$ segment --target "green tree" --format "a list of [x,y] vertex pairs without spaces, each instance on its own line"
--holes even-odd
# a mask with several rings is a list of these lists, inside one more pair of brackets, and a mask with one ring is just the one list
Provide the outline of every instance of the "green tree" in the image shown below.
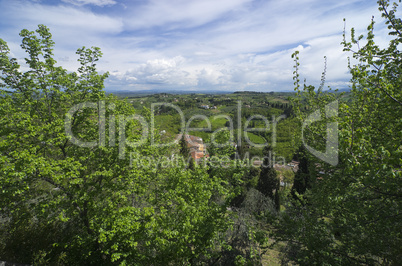
[[300,147],[296,154],[295,158],[299,163],[297,172],[295,173],[294,180],[291,192],[292,196],[296,199],[299,197],[295,194],[301,195],[305,193],[307,189],[311,189],[311,177],[309,161],[307,156],[307,152],[304,146],[300,146]]
[[183,133],[179,143],[180,149],[180,153],[186,160],[190,155],[190,150],[187,143],[186,138],[188,135],[185,133]]
[[[308,127],[312,137],[319,139],[325,135],[326,122],[338,122],[339,145],[338,150],[339,162],[333,165],[316,160],[316,172],[320,172],[321,180],[305,193],[309,204],[301,208],[291,209],[283,224],[287,227],[291,226],[292,230],[287,230],[293,243],[300,243],[298,256],[300,264],[375,265],[398,265],[402,259],[400,249],[402,245],[402,211],[402,196],[400,188],[402,187],[402,148],[401,144],[402,118],[402,61],[400,47],[402,40],[402,19],[397,17],[397,3],[390,6],[389,1],[378,1],[379,8],[389,30],[390,40],[388,47],[382,49],[374,42],[374,19],[369,26],[365,42],[361,45],[364,35],[356,37],[352,28],[351,41],[343,40],[344,50],[352,53],[355,64],[349,64],[352,80],[350,102],[341,102],[338,94],[323,92],[320,87],[317,91],[311,86],[305,86],[303,96],[312,110],[320,110],[322,121]],[[335,100],[339,100],[338,117],[326,117],[324,107]],[[295,109],[298,117],[304,122],[306,114],[302,109],[302,98],[296,98]],[[297,67],[299,63],[296,55],[295,82],[299,92]]]
[[222,157],[230,157],[230,158],[234,156],[236,149],[233,140],[232,132],[226,129],[220,129],[216,131],[216,135],[213,137],[211,137],[211,141],[210,146],[212,151],[214,155]]
[[[102,54],[99,48],[82,48],[77,51],[81,65],[77,72],[69,72],[58,65],[53,58],[53,43],[49,29],[41,24],[35,31],[21,30],[22,47],[27,53],[26,63],[29,69],[22,72],[16,59],[10,57],[10,50],[4,41],[0,40],[0,166],[0,223],[0,257],[4,260],[30,264],[107,265],[114,264],[149,265],[186,264],[212,260],[224,244],[223,234],[230,225],[225,202],[215,200],[231,194],[230,188],[218,177],[211,178],[204,168],[196,168],[192,171],[186,170],[183,161],[164,168],[152,163],[167,151],[151,144],[151,140],[144,124],[152,118],[145,112],[144,117],[136,115],[131,105],[112,96],[106,96],[103,90],[108,73],[98,74],[96,64]],[[143,158],[153,158],[147,166],[143,162]]]
[[231,206],[238,207],[240,207],[244,200],[249,190],[253,188],[254,190],[257,186],[260,174],[260,169],[256,167],[249,167],[251,168],[245,170],[243,175],[241,178],[241,184],[238,185],[237,189],[240,191],[238,195],[232,199],[231,204]]
[[195,166],[196,168],[195,163],[196,165],[194,158],[191,157],[189,160],[188,167],[190,170],[195,170]]
[[277,193],[279,193],[279,179],[272,163],[272,149],[268,144],[264,149],[264,158],[263,163],[261,166],[260,176],[259,181],[257,186],[257,190],[264,194],[266,196],[273,200],[277,204],[275,208],[279,209],[279,202]]

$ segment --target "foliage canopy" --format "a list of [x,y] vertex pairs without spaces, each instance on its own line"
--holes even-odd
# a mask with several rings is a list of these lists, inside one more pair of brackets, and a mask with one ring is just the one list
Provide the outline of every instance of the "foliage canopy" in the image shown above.
[[[293,208],[284,219],[286,225],[291,227],[293,231],[287,230],[292,243],[300,248],[299,261],[302,265],[312,263],[346,265],[375,264],[396,265],[402,261],[400,249],[402,245],[402,190],[402,89],[402,59],[400,50],[402,39],[402,19],[397,17],[397,3],[390,6],[389,1],[378,1],[379,9],[386,20],[391,40],[386,48],[380,48],[374,41],[374,19],[368,27],[364,45],[359,45],[364,39],[363,35],[356,37],[353,28],[350,41],[344,36],[343,46],[346,52],[351,52],[353,57],[349,66],[352,77],[351,99],[348,103],[341,101],[337,94],[322,91],[321,87],[316,91],[314,87],[304,85],[303,92],[300,90],[298,72],[298,54],[293,54],[296,62],[295,81],[297,94],[304,97],[313,110],[321,110],[322,121],[309,126],[308,130],[311,138],[306,137],[310,146],[314,140],[326,139],[326,123],[338,122],[339,146],[339,163],[334,166],[310,156],[315,167],[314,180],[311,189],[304,194],[309,204]],[[329,118],[325,116],[325,107],[334,100],[339,102],[338,116]],[[294,101],[299,119],[304,122],[307,114],[301,111],[301,96]],[[315,146],[319,148],[321,144],[316,141]]]

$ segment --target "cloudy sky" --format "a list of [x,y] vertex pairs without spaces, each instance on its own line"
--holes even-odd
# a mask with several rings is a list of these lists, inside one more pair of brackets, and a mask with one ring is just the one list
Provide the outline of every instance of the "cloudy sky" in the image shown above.
[[14,57],[22,59],[26,56],[19,47],[21,40],[18,34],[21,29],[35,30],[38,24],[44,24],[50,28],[56,45],[54,53],[59,64],[71,71],[78,69],[76,49],[84,46],[88,47],[95,46],[100,47],[104,55],[98,65],[99,71],[110,71],[110,76],[106,83],[106,90],[137,90],[162,89],[198,91],[209,90],[293,91],[293,62],[290,55],[296,50],[300,50],[301,76],[308,84],[318,85],[324,65],[324,56],[327,56],[327,85],[336,88],[346,88],[350,77],[347,68],[347,54],[343,53],[341,44],[344,25],[343,18],[346,18],[347,35],[353,26],[359,34],[364,32],[373,15],[377,23],[376,32],[379,41],[385,44],[386,32],[375,0],[171,0],[0,0],[0,38],[8,42]]

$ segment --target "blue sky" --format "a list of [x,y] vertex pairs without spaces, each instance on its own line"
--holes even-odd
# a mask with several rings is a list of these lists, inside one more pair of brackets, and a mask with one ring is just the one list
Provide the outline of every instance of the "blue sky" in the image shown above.
[[[76,49],[84,46],[88,47],[95,46],[100,47],[104,55],[98,65],[99,72],[110,71],[110,76],[106,82],[106,90],[137,90],[164,89],[198,91],[211,90],[293,91],[293,62],[290,55],[296,50],[300,51],[300,72],[302,79],[306,78],[309,84],[318,85],[324,65],[324,55],[328,57],[326,83],[333,88],[346,88],[350,78],[347,67],[347,54],[342,51],[341,43],[345,17],[347,34],[352,26],[359,34],[364,33],[373,15],[378,22],[382,21],[376,1],[372,0],[217,0],[56,0],[0,0],[0,38],[8,42],[14,56],[22,62],[25,54],[19,47],[21,40],[18,34],[21,29],[35,30],[38,24],[44,24],[50,28],[56,45],[54,53],[59,64],[74,72],[78,67]],[[375,32],[380,43],[386,44],[386,31],[382,23],[378,23]]]

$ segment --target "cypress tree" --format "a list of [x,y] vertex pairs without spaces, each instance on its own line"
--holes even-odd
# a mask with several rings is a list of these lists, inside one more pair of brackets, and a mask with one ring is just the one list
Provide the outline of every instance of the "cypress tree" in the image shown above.
[[257,190],[258,190],[266,196],[272,199],[275,203],[276,208],[279,209],[279,195],[275,196],[279,191],[279,180],[276,171],[271,163],[272,149],[269,145],[264,148],[264,156],[263,165],[261,165],[261,169],[259,181],[257,186]]
[[188,167],[189,169],[194,171],[195,169],[195,162],[193,158],[191,156]]
[[186,134],[184,133],[181,138],[179,143],[180,147],[180,153],[183,157],[187,159],[190,154],[190,150],[187,145],[187,143],[185,138]]
[[295,194],[296,191],[300,195],[305,193],[307,189],[311,188],[310,178],[309,161],[306,154],[306,150],[304,146],[302,144],[293,158],[300,162],[299,163],[298,169],[295,175],[294,180],[293,186],[291,192],[291,193],[296,200],[298,198]]

